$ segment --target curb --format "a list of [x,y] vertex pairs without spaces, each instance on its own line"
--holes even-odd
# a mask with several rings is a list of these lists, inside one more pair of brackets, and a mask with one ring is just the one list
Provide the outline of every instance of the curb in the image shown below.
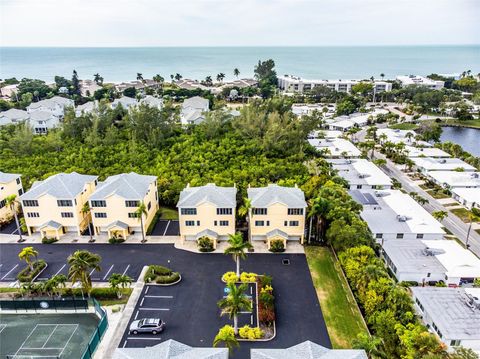
[[175,285],[181,282],[182,278],[181,274],[179,272],[179,279],[175,282],[166,284],[154,283],[149,283],[151,282],[145,283],[145,285],[160,286],[164,286],[166,287]]

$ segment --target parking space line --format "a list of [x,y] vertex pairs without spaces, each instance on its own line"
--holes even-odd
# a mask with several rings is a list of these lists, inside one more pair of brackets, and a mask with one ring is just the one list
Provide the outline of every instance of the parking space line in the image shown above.
[[57,275],[65,268],[66,264],[65,264],[53,275]]
[[137,320],[137,318],[139,313],[138,309],[137,311],[134,319]]
[[141,302],[140,305],[140,306],[144,306],[143,305],[145,297],[143,297]]
[[114,265],[111,265],[111,266],[107,272],[106,273],[104,277],[103,276],[103,280],[105,280],[112,269],[113,269]]
[[166,227],[164,231],[163,236],[165,236],[171,221],[169,220],[167,223]]
[[130,266],[130,264],[128,264],[125,270],[122,274],[123,275],[125,275],[128,270]]
[[147,294],[150,288],[148,285],[145,291],[145,296]]
[[127,343],[127,340],[125,340],[123,346],[124,349]]
[[96,269],[92,269],[92,270],[89,274],[90,278],[91,277],[93,273],[95,270]]
[[154,311],[170,311],[170,309],[166,308],[139,308],[139,310]]
[[18,264],[16,264],[12,269],[3,276],[0,280],[1,280],[5,279],[8,275],[18,267]]
[[137,337],[127,337],[128,340],[156,340],[158,341],[163,339],[159,337],[157,338],[153,338]]
[[145,298],[156,298],[169,299],[173,299],[173,296],[169,296],[153,295],[144,295]]
[[251,324],[253,327],[253,313],[251,316]]

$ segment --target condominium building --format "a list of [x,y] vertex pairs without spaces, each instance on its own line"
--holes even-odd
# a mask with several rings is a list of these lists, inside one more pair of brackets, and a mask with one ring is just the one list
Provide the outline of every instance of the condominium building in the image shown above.
[[314,147],[317,151],[321,152],[325,157],[335,158],[344,157],[353,158],[361,156],[361,152],[354,144],[349,141],[342,138],[326,138],[324,139],[308,139],[309,144]]
[[61,235],[68,232],[72,232],[80,235],[87,227],[90,221],[88,214],[82,210],[88,199],[97,186],[97,176],[84,175],[73,172],[71,173],[61,173],[51,176],[44,180],[35,182],[29,191],[25,192],[20,198],[25,218],[27,229],[29,235],[39,232],[42,237],[55,238],[59,239]]
[[291,93],[295,92],[298,93],[302,93],[310,90],[317,86],[324,86],[332,90],[339,92],[345,92],[350,93],[353,85],[363,82],[369,82],[373,83],[375,92],[378,93],[392,90],[392,83],[383,81],[357,80],[326,80],[314,79],[312,80],[290,75],[286,75],[278,77],[278,86],[280,90]]
[[204,237],[208,237],[213,241],[215,247],[218,240],[227,240],[229,235],[235,233],[235,221],[236,199],[237,190],[236,187],[220,187],[210,183],[204,186],[192,187],[189,185],[181,191],[177,207],[179,211],[179,223],[181,240],[194,241]]
[[[100,182],[96,190],[90,197],[89,201],[95,234],[107,234],[109,238],[113,237],[126,239],[130,234],[142,232],[142,222],[144,234],[146,232],[155,215],[159,208],[158,199],[157,180],[157,176],[141,175],[134,172],[131,172],[108,177],[104,182]],[[144,204],[146,213],[141,218],[137,215],[137,211],[141,205]]]
[[352,190],[350,193],[354,199],[364,207],[360,215],[366,222],[377,242],[382,244],[387,240],[420,239],[432,239],[437,240],[442,239],[445,233],[440,223],[419,204],[408,195],[398,190],[375,190],[377,191]]
[[183,103],[181,109],[180,117],[182,125],[186,125],[199,124],[205,120],[205,113],[209,111],[209,100],[198,96],[194,96],[194,97],[186,99]]
[[480,351],[480,288],[456,288],[434,287],[412,287],[411,290],[415,304],[415,308],[421,319],[430,330],[437,335],[440,340],[450,348],[454,348],[460,346],[471,349],[475,351]]
[[476,171],[476,168],[457,158],[442,158],[420,157],[412,158],[413,164],[414,162],[416,168],[421,172],[425,174],[429,173],[433,171],[449,171],[468,172],[472,172]]
[[378,167],[373,163],[365,159],[331,159],[326,160],[331,164],[333,169],[337,171],[339,176],[345,179],[349,185],[349,189],[390,189],[392,186],[392,182],[389,176],[388,176]]
[[7,221],[12,218],[14,214],[10,207],[7,204],[6,198],[12,195],[21,196],[23,193],[23,189],[21,180],[21,176],[18,174],[5,173],[0,171],[0,222]]
[[274,184],[270,184],[266,187],[254,188],[248,188],[247,192],[251,205],[248,216],[250,229],[249,234],[251,241],[265,241],[269,247],[272,240],[282,240],[286,246],[287,241],[295,241],[303,243],[305,234],[305,221],[307,205],[303,191],[296,187],[284,187]]
[[469,209],[475,208],[480,210],[480,188],[454,188],[450,191],[452,192],[452,197],[463,205]]
[[459,188],[480,188],[480,172],[474,172],[470,171],[466,172],[452,171],[432,171],[427,174],[430,180],[441,186],[448,189]]
[[283,349],[258,348],[250,349],[250,359],[367,359],[368,357],[364,349],[330,349],[310,341],[306,341],[299,344]]
[[419,86],[426,87],[433,90],[439,90],[443,88],[444,86],[444,81],[439,81],[430,79],[430,78],[414,75],[410,75],[406,76],[402,75],[403,76],[398,76],[397,75],[396,80],[400,82],[402,87],[411,86]]

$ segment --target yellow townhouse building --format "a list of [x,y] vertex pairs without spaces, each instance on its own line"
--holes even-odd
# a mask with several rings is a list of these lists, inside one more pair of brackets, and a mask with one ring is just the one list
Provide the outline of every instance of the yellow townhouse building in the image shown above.
[[237,189],[234,187],[219,187],[212,183],[198,187],[190,187],[189,185],[181,192],[177,207],[179,211],[179,223],[180,233],[182,241],[195,241],[202,237],[212,238],[215,248],[218,240],[227,240],[229,235],[235,233],[235,220],[236,198]]
[[87,228],[90,222],[90,218],[88,214],[83,211],[84,206],[88,201],[89,196],[93,193],[97,185],[97,176],[89,175],[84,175],[74,172],[70,173],[60,173],[52,176],[42,181],[38,181],[33,184],[30,190],[24,193],[20,198],[24,213],[27,229],[29,235],[39,232],[41,237],[54,238],[59,239],[64,233],[75,233],[79,235]]
[[269,249],[271,240],[281,240],[286,247],[288,241],[296,241],[303,244],[305,232],[305,214],[307,206],[304,194],[297,186],[293,187],[284,187],[274,184],[270,184],[266,187],[256,188],[248,188],[247,192],[251,205],[249,211],[249,236],[251,241],[262,241],[266,242]]
[[10,207],[7,204],[6,198],[12,195],[16,195],[17,197],[23,194],[23,189],[21,180],[21,176],[18,174],[13,174],[2,172],[0,170],[0,223],[8,222],[12,219],[14,214]]
[[145,233],[159,208],[158,201],[157,176],[142,175],[132,172],[108,177],[104,182],[99,183],[97,189],[91,196],[89,201],[92,215],[95,234],[107,234],[109,238],[121,238],[126,239],[130,234],[141,233],[142,229],[140,218],[135,214],[142,202],[145,205],[147,214],[143,216],[143,229]]

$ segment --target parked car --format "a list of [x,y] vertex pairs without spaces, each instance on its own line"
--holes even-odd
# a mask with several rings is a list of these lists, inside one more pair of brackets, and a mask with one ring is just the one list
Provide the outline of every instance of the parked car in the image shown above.
[[162,332],[165,328],[165,323],[161,319],[155,318],[143,318],[145,319],[136,320],[132,322],[129,329],[129,333],[134,334],[147,333],[155,335]]

